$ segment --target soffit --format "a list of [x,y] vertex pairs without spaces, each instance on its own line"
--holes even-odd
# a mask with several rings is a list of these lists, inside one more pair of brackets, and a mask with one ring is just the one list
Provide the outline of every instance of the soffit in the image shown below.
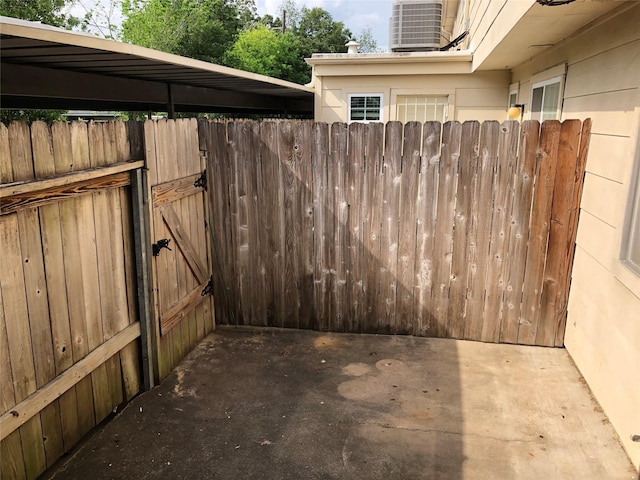
[[525,62],[568,37],[589,23],[627,2],[612,0],[597,1],[589,0],[577,0],[572,3],[555,7],[543,6],[535,2],[531,7],[520,19],[491,52],[483,60],[474,55],[474,70],[510,69]]

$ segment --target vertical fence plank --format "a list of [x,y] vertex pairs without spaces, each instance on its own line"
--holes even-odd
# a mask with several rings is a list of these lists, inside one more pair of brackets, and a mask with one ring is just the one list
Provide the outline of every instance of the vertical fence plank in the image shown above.
[[[66,292],[64,299],[67,303],[71,340],[70,349],[74,364],[89,353],[88,325],[85,299],[91,286],[83,281],[84,271],[89,269],[81,264],[81,245],[83,241],[80,236],[79,212],[92,210],[92,199],[89,195],[63,201],[59,204],[63,253],[64,273]],[[84,433],[90,430],[95,424],[93,398],[92,377],[104,374],[102,365],[99,371],[81,380],[75,387],[75,391],[69,391],[60,398],[63,439],[66,450],[76,443]],[[76,169],[89,168],[87,129],[85,122],[75,122],[71,124],[59,122],[52,127],[54,132],[54,162],[58,171],[72,171]]]
[[[160,335],[159,321],[161,314],[169,308],[171,299],[170,293],[171,289],[168,262],[168,252],[162,252],[167,254],[153,257],[152,266],[154,281],[157,291],[156,295],[155,318],[154,325],[158,329],[156,333],[158,358],[158,380],[165,378],[170,372],[174,362],[173,331],[165,335]],[[150,187],[165,182],[163,166],[166,161],[166,157],[163,144],[166,140],[166,121],[162,120],[156,122],[149,120],[145,122],[145,139],[146,161],[149,174],[148,183]],[[154,243],[163,238],[169,238],[168,231],[159,210],[151,205],[151,239]],[[168,292],[163,295],[159,292]]]
[[250,309],[251,325],[267,325],[266,316],[265,281],[264,277],[266,273],[262,249],[262,236],[263,232],[260,227],[259,208],[258,203],[263,201],[260,181],[261,169],[259,154],[260,149],[259,138],[259,124],[254,121],[247,121],[243,130],[244,136],[243,140],[245,161],[244,166],[245,170],[244,175],[245,182],[247,217],[248,251],[249,264],[248,277],[250,288],[252,293]]
[[232,289],[236,292],[234,297],[235,301],[235,317],[236,325],[240,325],[244,324],[244,311],[242,305],[243,301],[241,285],[241,278],[242,272],[240,256],[240,247],[244,237],[241,232],[240,223],[239,210],[241,203],[239,199],[239,193],[242,187],[238,186],[242,178],[238,172],[239,164],[238,165],[239,146],[237,141],[238,133],[238,125],[230,122],[227,126],[227,154],[228,158],[227,163],[229,167],[229,196],[231,225],[233,229],[232,238],[232,246],[233,252],[230,257],[233,263],[233,271],[235,272]]
[[556,172],[556,158],[559,145],[561,124],[556,121],[546,121],[541,125],[538,150],[530,225],[529,242],[525,267],[525,275],[523,285],[523,297],[522,301],[517,342],[521,344],[534,345],[540,322],[540,312],[542,288],[550,225],[552,203]]
[[460,338],[464,337],[465,324],[467,316],[467,297],[469,277],[467,273],[469,266],[471,244],[470,239],[473,199],[473,185],[479,150],[479,139],[480,123],[469,121],[462,125],[460,156],[458,166],[457,197],[454,215],[454,230],[450,282],[450,289],[448,309],[448,331],[447,336],[453,338]]
[[489,252],[489,261],[487,270],[486,293],[481,340],[495,342],[499,340],[505,283],[505,259],[509,246],[508,242],[509,212],[513,199],[513,187],[518,138],[518,129],[519,123],[515,121],[507,121],[502,124],[500,128],[498,151],[498,162],[496,168],[496,187],[493,206]]
[[[176,167],[174,174],[174,179],[183,178],[191,174],[191,165],[193,161],[188,155],[186,141],[185,119],[176,119],[169,122],[175,127],[170,141],[175,145],[173,161]],[[185,259],[181,252],[176,238],[176,243],[173,248],[177,250],[175,254],[178,285],[178,298],[182,300],[195,286],[195,280]],[[184,354],[188,353],[195,344],[195,318],[196,314],[194,309],[184,316],[180,322],[174,329],[179,329]],[[190,208],[190,198],[185,197],[171,203],[184,232],[190,232],[192,223],[198,219],[193,217]]]
[[243,324],[251,325],[251,309],[254,299],[251,287],[249,244],[248,206],[247,178],[247,147],[246,143],[247,135],[247,124],[243,122],[237,124],[229,134],[234,143],[235,157],[234,155],[237,193],[237,238],[238,242],[237,251],[239,290],[241,297]]
[[206,134],[207,155],[207,171],[212,183],[212,190],[209,194],[209,198],[212,202],[212,223],[211,227],[213,238],[212,244],[213,250],[214,280],[216,312],[216,322],[222,324],[234,324],[235,298],[233,256],[231,235],[233,228],[231,223],[229,189],[230,170],[227,157],[226,124],[219,122],[209,122],[199,129]]
[[[38,226],[37,211],[29,208],[29,213],[22,211],[10,216],[12,219],[3,224],[13,230],[10,237],[3,236],[3,276],[9,274],[8,286],[4,281],[2,286],[5,305],[5,317],[28,320],[18,325],[11,321],[7,323],[8,342],[10,351],[19,352],[12,361],[12,369],[16,399],[16,403],[20,402],[35,390],[45,377],[47,366],[42,364],[47,358],[35,360],[33,356],[33,340],[43,340],[39,336],[43,333],[41,327],[42,315],[49,316],[42,300],[45,288],[38,276],[38,259],[41,255],[34,258],[35,267],[30,269],[28,263],[33,252],[33,239],[22,238],[24,234],[36,235],[35,230]],[[13,181],[33,179],[34,175],[29,127],[25,124],[14,122],[9,125],[8,135],[13,177]],[[20,428],[20,434],[27,478],[36,478],[46,467],[46,459],[43,440],[41,419],[38,414]],[[29,242],[30,252],[21,252],[23,242]],[[35,338],[31,339],[30,321],[34,322]],[[17,234],[22,225],[22,235]],[[12,241],[20,246],[10,245]],[[25,311],[14,311],[17,308]],[[8,293],[5,288],[11,289]]]
[[385,137],[383,173],[383,194],[380,251],[380,293],[378,299],[378,331],[385,333],[395,333],[396,323],[397,263],[398,237],[398,214],[400,198],[402,138],[402,124],[398,122],[390,122],[386,124]]
[[[125,292],[120,288],[119,280],[124,274],[124,266],[120,264],[120,252],[116,250],[119,239],[121,248],[122,228],[120,221],[120,202],[116,191],[98,191],[93,196],[93,203],[95,223],[95,248],[97,267],[97,276],[98,298],[105,300],[98,303],[101,311],[102,326],[99,339],[96,346],[115,335],[119,330],[119,325],[123,316],[122,308],[127,306]],[[108,380],[103,394],[96,396],[96,411],[97,421],[103,420],[112,410],[113,406],[122,402],[122,376],[120,368],[120,355],[116,354],[105,362]],[[89,153],[92,166],[101,166],[108,165],[114,161],[108,124],[96,124],[92,122],[89,125]]]
[[568,262],[567,250],[574,248],[570,243],[571,230],[569,225],[574,195],[574,183],[576,164],[576,159],[579,147],[581,122],[577,120],[567,120],[562,123],[560,133],[560,146],[556,160],[556,174],[551,212],[551,218],[545,271],[543,281],[541,314],[539,327],[536,336],[536,344],[540,345],[551,346],[555,344],[556,334],[562,319],[566,314],[566,300],[562,291],[564,284],[563,276],[570,273],[566,271]]
[[7,127],[4,123],[0,122],[0,183],[9,183],[13,180],[13,176],[9,145],[9,132]]
[[278,127],[275,121],[265,121],[260,124],[260,134],[263,144],[261,148],[261,185],[262,197],[259,202],[261,209],[262,226],[260,231],[264,234],[262,247],[264,252],[266,273],[265,279],[266,315],[267,326],[282,326],[284,307],[283,283],[285,250],[284,243],[284,224],[283,197],[281,166],[278,154]]
[[[40,312],[34,312],[38,318],[39,328],[31,327],[32,342],[36,331],[38,350],[34,350],[35,359],[39,357],[41,362],[46,362],[45,373],[38,388],[53,380],[61,369],[60,362],[65,362],[67,367],[71,365],[71,348],[67,354],[65,345],[70,345],[66,303],[59,300],[66,299],[63,274],[64,270],[61,260],[61,244],[58,250],[49,240],[61,242],[59,226],[60,220],[58,203],[39,207],[39,218],[35,220],[33,226],[36,230],[29,241],[31,249],[35,251],[36,262],[30,262],[31,269],[37,266],[38,288],[41,292]],[[45,122],[34,122],[31,127],[31,135],[34,169],[37,177],[50,177],[56,173],[50,129]],[[51,466],[64,452],[59,403],[57,400],[42,410],[41,417],[47,466]],[[55,266],[51,264],[51,248],[57,249],[55,260],[60,260]],[[49,278],[56,273],[60,278]]]
[[331,329],[335,331],[345,331],[347,327],[347,318],[350,312],[348,307],[349,303],[350,293],[347,286],[350,279],[349,246],[347,191],[347,125],[343,123],[333,123],[331,127],[331,157],[328,175],[333,194],[330,203],[334,219],[333,242],[334,257],[332,287],[333,287]]
[[[20,402],[36,390],[36,372],[28,321],[28,300],[26,292],[26,286],[22,269],[23,257],[18,231],[18,222],[17,215],[8,215],[0,217],[0,242],[3,246],[3,255],[2,259],[3,269],[0,279],[0,288],[2,292],[5,319],[23,319],[23,321],[6,321],[7,340],[8,348],[11,353],[11,370],[16,403]],[[40,416],[36,415],[20,428],[20,434],[26,474],[27,478],[36,478],[46,467],[46,461],[40,420]]]
[[516,343],[518,338],[521,305],[529,232],[529,227],[536,155],[539,138],[539,123],[535,121],[527,121],[522,124],[518,159],[516,169],[513,204],[509,213],[509,223],[508,254],[505,259],[505,283],[503,303],[503,310],[500,334],[500,342],[509,343]]
[[310,306],[313,301],[313,212],[313,197],[312,140],[312,123],[308,121],[296,122],[294,127],[296,160],[297,196],[295,204],[301,230],[300,234],[297,263],[298,267],[298,288],[300,292],[299,319],[299,328],[307,329],[312,327],[312,314]]
[[[182,120],[168,119],[166,122],[166,135],[164,144],[166,157],[165,169],[166,181],[170,181],[181,177],[181,168],[180,164],[184,164],[186,160],[179,157],[178,126]],[[173,335],[174,360],[177,364],[188,352],[189,346],[189,321],[192,311],[179,324],[170,331]],[[173,277],[173,293],[176,298],[172,303],[173,305],[182,298],[180,294],[180,286],[186,282],[187,268],[183,256],[179,251],[179,247],[174,244],[174,249],[169,258],[175,269],[175,273]],[[181,211],[180,205],[184,203],[184,199],[173,204],[176,210]]]
[[331,246],[333,242],[333,215],[328,201],[331,195],[328,177],[329,149],[329,129],[327,123],[314,123],[313,128],[313,149],[312,172],[313,176],[314,238],[314,326],[319,330],[329,330],[331,326],[332,310],[331,305],[332,279],[330,268],[332,260],[331,253]]
[[432,315],[432,293],[433,281],[435,230],[438,186],[442,127],[441,123],[433,121],[424,123],[422,139],[422,150],[417,205],[418,218],[416,230],[416,247],[415,262],[416,290],[414,296],[416,304],[416,327],[413,334],[420,335],[427,335],[432,333],[435,326],[435,319]]
[[362,321],[364,314],[364,277],[363,224],[361,216],[362,194],[362,185],[365,172],[365,133],[366,125],[362,123],[352,123],[348,128],[348,147],[347,168],[348,174],[347,179],[348,185],[346,195],[348,210],[349,253],[350,279],[347,287],[349,291],[349,309],[346,321],[346,330],[350,332],[360,332],[363,326]]
[[565,251],[565,267],[560,276],[561,281],[558,290],[560,296],[558,300],[559,305],[558,314],[556,321],[556,329],[555,346],[558,347],[564,346],[564,340],[568,301],[575,250],[579,216],[583,188],[587,157],[590,139],[591,127],[591,119],[586,119],[582,124],[579,147],[575,164],[574,175],[573,196],[568,226],[567,239],[567,245]]
[[364,135],[365,139],[365,162],[363,179],[361,218],[363,226],[363,248],[362,261],[366,263],[363,266],[363,276],[364,304],[360,310],[363,316],[361,330],[366,333],[377,333],[378,319],[379,292],[380,286],[379,282],[380,264],[380,232],[382,217],[382,176],[384,128],[383,123],[370,123],[365,125]]
[[473,188],[473,200],[469,235],[470,239],[467,303],[467,318],[465,324],[464,338],[471,340],[480,340],[482,336],[482,327],[486,285],[485,281],[488,264],[492,209],[486,207],[493,205],[493,186],[495,167],[497,160],[498,142],[500,126],[497,122],[484,122],[481,127],[480,136],[480,156],[474,173]]
[[[12,364],[11,360],[3,297],[2,278],[0,278],[0,361],[3,366],[0,370],[0,414],[4,414],[16,405],[15,387],[12,372]],[[0,477],[7,478],[24,479],[26,475],[20,435],[20,431],[17,430],[0,442]],[[0,239],[4,242],[6,238],[5,221],[0,217]],[[3,256],[3,275],[8,272]],[[6,180],[12,177],[12,173],[8,170]],[[6,227],[11,228],[16,226],[12,221]],[[17,357],[14,351],[13,358]]]
[[298,251],[300,247],[297,243],[300,234],[301,226],[296,216],[297,178],[296,180],[297,157],[294,127],[291,122],[279,122],[278,124],[279,144],[278,142],[282,176],[284,220],[284,274],[283,303],[284,307],[283,316],[283,326],[297,328],[299,324],[300,296],[298,289]]
[[422,125],[417,122],[409,122],[404,127],[401,167],[400,194],[400,201],[398,211],[398,235],[396,300],[397,304],[395,332],[399,334],[412,334],[416,326],[416,312],[414,300],[414,287],[416,283],[415,272],[415,258],[417,223],[417,208],[420,168]]
[[441,158],[439,168],[439,179],[437,199],[437,211],[435,231],[433,280],[432,297],[432,314],[435,320],[435,324],[432,332],[433,336],[443,337],[448,335],[448,326],[447,309],[450,292],[450,280],[453,244],[453,231],[456,195],[458,162],[462,130],[460,122],[446,122],[443,127]]
[[[47,288],[49,292],[49,306],[51,310],[51,321],[56,371],[58,375],[73,364],[76,350],[73,339],[74,326],[79,325],[80,331],[84,331],[84,337],[86,341],[86,325],[77,314],[73,314],[68,301],[70,292],[67,290],[66,265],[70,261],[64,257],[70,254],[65,247],[65,226],[69,216],[63,217],[62,213],[65,204],[70,205],[74,200],[68,200],[52,207],[50,214],[43,217],[41,224],[45,256],[45,264],[47,276]],[[78,387],[74,386],[62,395],[59,400],[63,447],[65,452],[78,442],[84,433],[79,422],[79,413],[81,409],[78,405],[77,395]],[[53,163],[57,174],[70,173],[74,168],[71,146],[71,125],[66,122],[56,122],[50,127],[53,140]],[[83,383],[90,386],[91,378],[86,378]],[[93,399],[87,401],[92,405]]]

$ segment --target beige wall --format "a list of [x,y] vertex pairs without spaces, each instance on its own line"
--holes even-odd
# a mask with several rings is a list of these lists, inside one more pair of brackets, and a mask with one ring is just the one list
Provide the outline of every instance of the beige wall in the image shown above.
[[519,82],[520,101],[529,105],[532,79],[550,67],[566,70],[562,119],[592,117],[593,125],[581,211],[568,311],[565,345],[598,400],[619,434],[626,449],[636,467],[640,466],[640,443],[633,443],[629,436],[640,433],[640,278],[619,262],[625,215],[631,186],[634,162],[640,162],[638,133],[640,125],[640,4],[635,4],[607,17],[541,55],[513,70],[512,82]]
[[449,97],[449,111],[448,120],[505,120],[508,98],[509,72],[503,71],[491,71],[462,75],[448,74],[408,75],[327,76],[316,77],[316,120],[325,122],[348,121],[348,95],[365,93],[376,94],[383,94],[383,121],[396,120],[396,107],[395,100],[398,95],[436,95]]

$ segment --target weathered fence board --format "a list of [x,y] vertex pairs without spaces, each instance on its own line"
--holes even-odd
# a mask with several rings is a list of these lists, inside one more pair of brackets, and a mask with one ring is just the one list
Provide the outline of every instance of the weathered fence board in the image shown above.
[[458,176],[457,197],[454,218],[454,236],[452,249],[453,253],[451,263],[450,290],[447,317],[450,326],[448,334],[453,338],[463,338],[464,330],[467,313],[466,308],[468,293],[468,277],[467,273],[469,262],[471,245],[469,245],[471,215],[473,203],[473,191],[475,171],[478,158],[478,148],[480,123],[476,122],[465,122],[462,127],[460,160],[458,168]]
[[363,227],[362,272],[364,293],[361,324],[360,328],[363,332],[372,333],[377,332],[378,320],[378,297],[380,290],[380,271],[378,259],[380,255],[380,249],[382,190],[381,182],[382,178],[384,125],[380,123],[371,123],[365,125],[364,135],[365,171],[363,176],[358,179],[363,181],[362,192],[361,216],[363,220]]
[[[501,342],[557,345],[566,303],[571,252],[582,178],[579,165],[587,145],[588,128],[580,136],[580,122],[548,123],[489,122],[408,123],[334,125],[274,121],[200,124],[210,139],[229,137],[231,149],[208,143],[209,168],[221,177],[215,181],[221,192],[211,192],[216,251],[221,254],[217,275],[227,294],[216,298],[224,322],[340,331],[412,334]],[[561,223],[551,229],[551,220]]]

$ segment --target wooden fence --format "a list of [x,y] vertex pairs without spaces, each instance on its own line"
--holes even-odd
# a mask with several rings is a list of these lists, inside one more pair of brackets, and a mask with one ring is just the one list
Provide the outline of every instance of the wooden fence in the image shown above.
[[562,346],[569,285],[590,123],[571,120],[563,122],[494,122],[379,124],[326,124],[306,122],[271,122],[199,123],[199,130],[212,178],[211,202],[214,217],[215,289],[217,321],[222,323],[276,326],[350,332],[395,333],[550,346]]
[[128,170],[142,167],[143,162],[131,152],[126,124],[57,123],[51,126],[36,121],[30,129],[26,124],[0,125],[0,240],[2,248],[0,274],[0,415],[2,478],[35,478],[112,411],[139,391],[141,383],[139,336],[141,327],[137,320],[136,289]]

